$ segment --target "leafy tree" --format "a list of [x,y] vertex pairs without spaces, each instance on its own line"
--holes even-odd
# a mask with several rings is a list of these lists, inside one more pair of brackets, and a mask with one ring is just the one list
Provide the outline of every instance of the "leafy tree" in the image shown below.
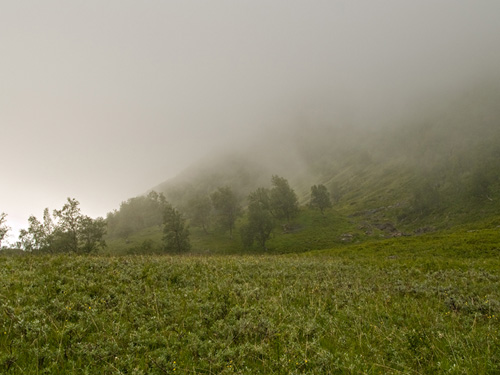
[[61,210],[54,210],[53,215],[58,221],[58,225],[54,233],[57,238],[59,245],[64,247],[66,251],[73,252],[78,252],[78,234],[81,223],[82,217],[79,206],[79,202],[75,199],[67,198],[67,203],[63,206]]
[[197,196],[189,200],[187,209],[188,209],[189,216],[191,225],[196,226],[202,228],[206,234],[212,217],[212,205],[209,197],[205,196]]
[[77,238],[75,238],[73,233],[64,230],[60,227],[56,226],[54,232],[51,234],[48,246],[44,248],[40,249],[46,252],[55,253],[61,253],[65,252],[70,253],[76,253],[78,250],[78,245]]
[[3,213],[0,213],[0,248],[1,246],[1,242],[3,241],[7,234],[10,229],[5,223],[7,214]]
[[110,236],[126,238],[132,233],[148,227],[157,225],[161,226],[163,223],[163,209],[166,203],[165,195],[152,191],[145,196],[134,197],[120,204],[120,209],[107,214],[108,231]]
[[164,236],[165,250],[179,253],[188,251],[190,249],[189,234],[189,230],[185,224],[185,221],[181,213],[167,203],[164,209]]
[[53,220],[51,216],[48,208],[44,208],[43,219],[43,224],[42,228],[44,236],[48,238],[55,228]]
[[102,218],[98,218],[94,220],[87,216],[83,216],[80,220],[80,225],[78,233],[79,252],[85,253],[89,253],[97,251],[100,247],[105,248],[106,244],[103,238],[106,233],[106,229],[107,225],[105,220]]
[[298,203],[298,199],[293,189],[289,185],[288,181],[284,178],[274,175],[272,177],[272,187],[270,191],[270,210],[274,217],[287,220],[288,222],[299,213]]
[[267,250],[266,243],[270,238],[273,228],[274,230],[275,222],[270,210],[270,206],[269,189],[260,188],[250,194],[248,198],[249,202],[248,209],[248,222],[242,229],[242,239],[245,246],[251,246],[255,240],[264,250]]
[[163,193],[158,193],[155,191],[150,191],[146,197],[145,211],[143,215],[144,217],[144,223],[145,227],[148,227],[156,225],[161,225],[163,220],[163,210],[167,202],[165,197]]
[[[52,228],[45,228],[43,224],[34,216],[30,216],[28,219],[29,226],[27,230],[23,229],[20,230],[18,246],[28,251],[48,250],[49,246],[51,245],[52,239]],[[46,213],[47,213],[50,218],[47,207],[44,211],[44,218]]]
[[74,252],[89,253],[98,249],[106,246],[103,237],[106,231],[106,223],[104,219],[100,218],[94,220],[87,216],[81,214],[78,201],[68,198],[66,203],[61,210],[53,210],[54,221],[49,212],[48,208],[44,209],[43,223],[38,220],[35,216],[30,216],[28,220],[29,224],[28,229],[22,229],[20,233],[18,245],[27,251],[64,252]]
[[211,195],[211,199],[219,225],[225,230],[228,230],[232,239],[232,234],[237,217],[241,215],[241,208],[237,199],[231,188],[227,187],[220,187]]
[[325,185],[319,184],[321,185],[313,185],[311,188],[311,195],[310,206],[314,208],[318,208],[323,216],[324,214],[324,210],[332,207],[332,203],[330,197],[330,195]]

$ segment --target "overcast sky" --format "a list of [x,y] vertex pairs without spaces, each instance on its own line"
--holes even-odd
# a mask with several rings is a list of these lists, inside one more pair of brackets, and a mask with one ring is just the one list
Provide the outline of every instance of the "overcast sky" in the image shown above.
[[60,208],[68,196],[80,201],[83,211],[92,216],[103,216],[128,198],[142,193],[211,153],[262,132],[273,124],[294,116],[301,105],[319,99],[324,104],[338,105],[364,122],[374,114],[398,109],[420,95],[448,90],[498,73],[500,66],[500,0],[395,0],[305,1],[281,0],[141,1],[119,0],[3,0],[0,5],[0,135],[1,157],[0,212],[6,212],[12,228],[26,227],[29,214],[41,217],[44,208]]

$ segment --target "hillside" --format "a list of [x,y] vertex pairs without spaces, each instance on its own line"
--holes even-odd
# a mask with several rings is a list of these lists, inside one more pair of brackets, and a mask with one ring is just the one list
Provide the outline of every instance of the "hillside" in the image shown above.
[[[278,252],[290,252],[326,248],[347,242],[362,241],[379,237],[409,235],[444,229],[485,219],[500,213],[500,89],[482,88],[468,91],[450,101],[442,99],[383,121],[378,118],[376,126],[337,121],[324,115],[316,115],[294,125],[278,126],[263,137],[234,146],[232,151],[227,151],[203,160],[175,178],[160,184],[151,190],[165,194],[168,201],[187,214],[192,197],[208,196],[220,186],[230,186],[244,207],[249,193],[259,187],[269,187],[272,174],[285,177],[297,194],[302,208],[294,223],[292,233],[276,228],[270,242],[270,248]],[[242,250],[238,238],[229,239],[215,230],[208,234],[192,227],[193,251],[233,252]],[[324,184],[330,192],[334,205],[324,218],[306,208],[310,198],[310,187],[315,184]],[[151,248],[159,245],[161,235],[159,226],[143,226],[131,237],[122,237],[120,244],[134,251],[129,245],[136,235],[141,240],[133,246]]]

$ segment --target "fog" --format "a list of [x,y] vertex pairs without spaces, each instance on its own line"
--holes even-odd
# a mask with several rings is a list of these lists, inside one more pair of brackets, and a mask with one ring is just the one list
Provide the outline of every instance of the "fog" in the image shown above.
[[92,216],[103,216],[128,198],[142,193],[213,154],[266,137],[268,133],[286,131],[288,126],[306,126],[317,118],[349,126],[360,125],[374,129],[427,101],[433,101],[478,83],[496,81],[500,78],[500,51],[498,47],[500,2],[492,0],[354,1],[147,1],[20,1],[4,2],[0,7],[0,115],[2,162],[2,177],[0,187],[0,211],[8,214],[9,225],[15,229],[27,226],[28,215],[41,216],[44,207],[60,208],[68,196],[78,199],[84,212]]

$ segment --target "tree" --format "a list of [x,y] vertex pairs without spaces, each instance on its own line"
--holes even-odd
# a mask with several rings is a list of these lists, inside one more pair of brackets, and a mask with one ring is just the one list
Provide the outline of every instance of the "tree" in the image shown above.
[[179,253],[188,251],[190,249],[189,234],[189,230],[185,224],[185,221],[181,213],[167,203],[164,209],[164,236],[165,250]]
[[264,250],[267,250],[266,243],[270,238],[273,229],[275,225],[274,219],[270,211],[269,189],[259,188],[248,196],[249,203],[248,208],[248,222],[242,229],[242,239],[245,246],[251,246],[255,240]]
[[43,223],[42,228],[43,234],[45,237],[49,237],[54,230],[54,224],[48,208],[44,208],[43,219]]
[[205,196],[197,196],[189,200],[188,205],[188,211],[191,225],[196,226],[202,228],[205,233],[208,233],[208,228],[210,224],[212,213],[212,205],[209,197]]
[[232,239],[232,234],[237,217],[241,215],[241,208],[236,197],[231,188],[227,187],[220,187],[211,195],[211,199],[219,225],[225,230],[228,230]]
[[288,222],[299,213],[298,203],[298,199],[293,189],[289,185],[288,181],[284,178],[274,175],[272,177],[272,184],[273,186],[270,191],[270,210],[274,217],[287,220]]
[[89,253],[107,245],[103,238],[106,232],[106,220],[99,218],[94,220],[80,213],[79,202],[74,199],[68,198],[66,203],[61,210],[53,210],[54,221],[51,216],[47,207],[44,211],[43,223],[38,220],[35,216],[30,216],[28,220],[29,224],[28,229],[21,229],[19,239],[18,246],[28,251],[65,252],[74,252]]
[[[30,216],[28,219],[29,226],[27,230],[23,229],[20,230],[18,246],[22,248],[27,251],[32,251],[47,250],[51,244],[52,235],[51,228],[45,228],[43,224],[34,216]],[[47,211],[48,214],[48,209],[45,209],[44,216]]]
[[3,241],[10,229],[5,223],[7,214],[3,213],[0,213],[0,248],[1,246],[1,242]]
[[313,185],[311,188],[311,195],[310,206],[314,208],[318,208],[323,216],[324,214],[324,210],[332,207],[332,203],[330,197],[330,195],[325,185],[319,184],[321,185]]
[[80,212],[79,203],[76,199],[67,198],[67,203],[63,206],[61,210],[54,210],[53,215],[58,221],[58,225],[54,233],[57,238],[59,245],[64,247],[63,251],[65,250],[71,252],[77,252],[78,248],[78,233],[82,216]]
[[102,218],[98,218],[94,220],[87,216],[83,216],[80,220],[80,224],[78,232],[78,241],[79,245],[78,248],[79,252],[86,253],[91,253],[97,251],[100,247],[102,248],[106,247],[106,243],[103,238],[106,233],[106,221]]
[[146,197],[145,211],[143,215],[144,217],[144,227],[148,227],[156,225],[161,225],[163,220],[163,210],[166,204],[167,204],[166,199],[163,193],[158,193],[155,191],[150,191]]
[[132,233],[148,227],[163,225],[163,209],[166,202],[165,195],[152,191],[145,196],[138,196],[121,203],[119,210],[115,210],[107,214],[108,231],[110,236],[126,238]]

